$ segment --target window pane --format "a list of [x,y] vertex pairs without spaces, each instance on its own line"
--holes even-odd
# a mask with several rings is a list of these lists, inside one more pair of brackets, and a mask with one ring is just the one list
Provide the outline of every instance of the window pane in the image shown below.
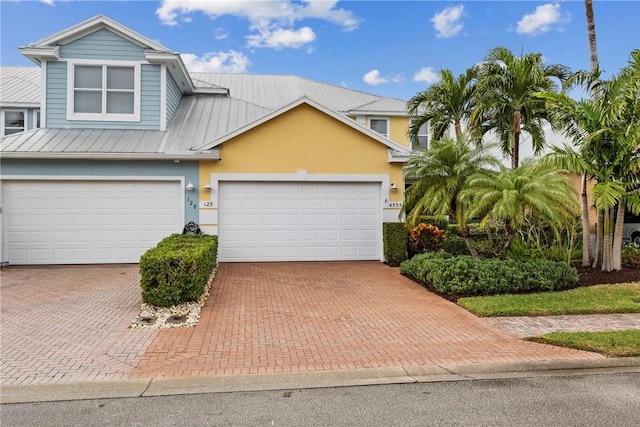
[[36,111],[36,127],[39,128],[41,127],[40,122],[41,118],[40,111]]
[[427,135],[428,131],[427,123],[424,123],[419,129],[419,135]]
[[5,111],[5,124],[4,122],[5,127],[15,127],[24,128],[24,113],[17,111]]
[[107,114],[134,114],[134,93],[107,92]]
[[381,134],[386,136],[387,134],[387,121],[385,120],[373,119],[370,121],[371,129]]
[[419,136],[418,137],[418,148],[426,150],[428,147],[428,139],[426,135],[421,135]]
[[107,67],[107,89],[127,89],[134,90],[134,67]]
[[9,135],[21,132],[25,129],[19,128],[12,128],[14,129],[5,128],[4,134],[7,135]]
[[102,88],[102,66],[83,66],[77,65],[75,67],[74,84],[74,88]]
[[74,112],[79,113],[102,113],[102,96],[101,92],[92,92],[74,91]]

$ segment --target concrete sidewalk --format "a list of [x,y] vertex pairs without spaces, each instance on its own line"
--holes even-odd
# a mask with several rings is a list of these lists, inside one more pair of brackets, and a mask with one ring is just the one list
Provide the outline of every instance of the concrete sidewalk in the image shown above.
[[48,384],[17,386],[3,386],[0,390],[0,403],[7,404],[53,401],[145,397],[207,393],[238,392],[333,387],[477,380],[504,378],[520,378],[550,376],[596,375],[618,373],[638,373],[640,378],[640,358],[615,358],[583,361],[522,362],[506,363],[489,363],[466,365],[455,365],[396,367],[267,374],[240,375],[216,377],[199,377],[142,379],[121,381]]

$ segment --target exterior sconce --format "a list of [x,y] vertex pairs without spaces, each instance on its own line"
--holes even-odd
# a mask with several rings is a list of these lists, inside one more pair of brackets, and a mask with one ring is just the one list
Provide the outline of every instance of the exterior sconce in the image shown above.
[[190,181],[185,188],[187,191],[191,192],[195,190],[195,187]]
[[395,183],[391,183],[390,188],[391,191],[396,192],[397,192],[398,188],[396,184]]
[[211,191],[212,187],[211,187],[210,183],[207,182],[204,186],[203,189],[207,191]]

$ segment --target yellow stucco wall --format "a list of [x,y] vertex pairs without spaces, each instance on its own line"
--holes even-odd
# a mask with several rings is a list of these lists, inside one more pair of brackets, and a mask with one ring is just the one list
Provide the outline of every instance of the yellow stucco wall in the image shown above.
[[[200,164],[200,182],[208,182],[212,173],[294,173],[299,170],[305,170],[310,174],[388,174],[391,182],[395,182],[399,188],[403,188],[402,163],[388,163],[388,148],[379,142],[346,125],[306,104],[303,104],[279,116],[224,143],[221,149],[221,161],[205,161]],[[391,194],[391,200],[402,201],[402,190]]]
[[[404,184],[402,163],[388,163],[388,147],[307,104],[302,104],[224,143],[221,148],[221,161],[200,161],[199,179],[201,183],[211,182],[211,174],[247,173],[254,174],[266,174],[270,173],[293,174],[302,169],[309,174],[366,174],[389,175],[389,183],[396,183],[398,191],[389,191],[389,202],[399,202],[403,200]],[[200,188],[200,201],[210,200],[211,193]]]

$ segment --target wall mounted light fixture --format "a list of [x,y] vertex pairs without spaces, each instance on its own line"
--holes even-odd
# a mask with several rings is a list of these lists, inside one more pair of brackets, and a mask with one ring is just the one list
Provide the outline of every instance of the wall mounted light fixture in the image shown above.
[[391,191],[392,191],[396,192],[398,189],[397,185],[395,183],[391,183],[390,187]]
[[211,191],[212,187],[211,187],[210,183],[207,182],[204,186],[203,189],[207,191]]
[[190,192],[195,190],[195,187],[190,181],[185,188],[187,191],[191,191]]

